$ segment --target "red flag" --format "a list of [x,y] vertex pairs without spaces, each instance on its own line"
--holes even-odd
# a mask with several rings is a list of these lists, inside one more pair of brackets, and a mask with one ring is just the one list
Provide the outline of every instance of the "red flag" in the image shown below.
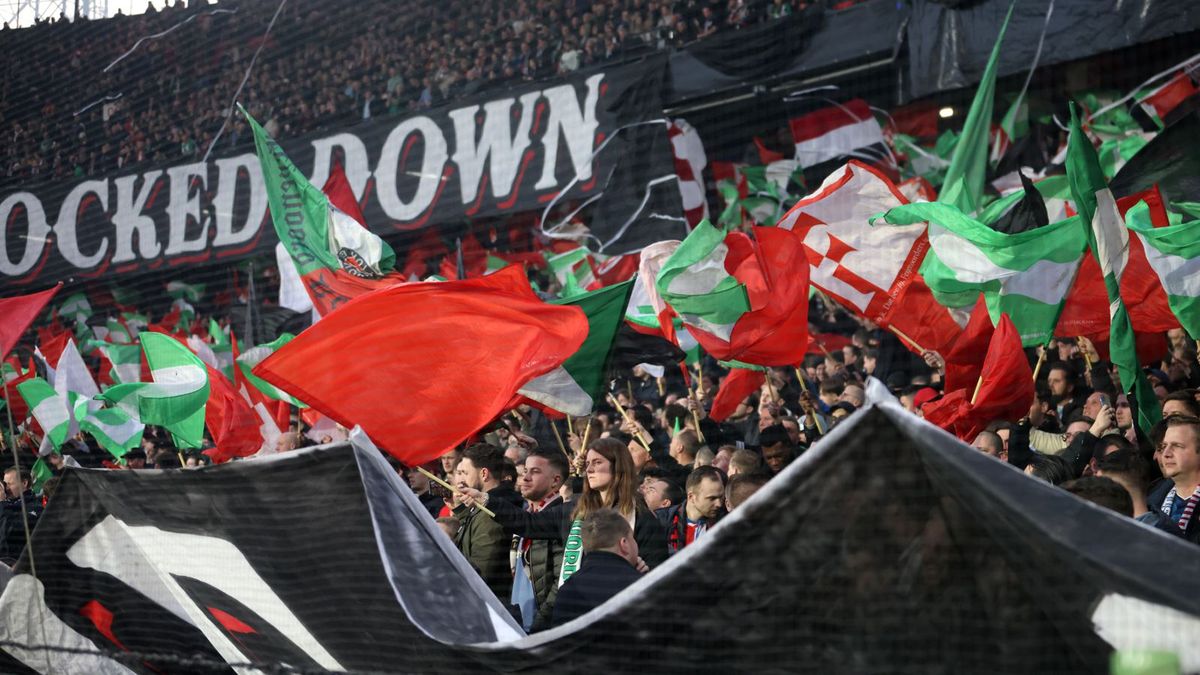
[[28,406],[23,397],[19,393],[17,389],[17,385],[37,377],[37,372],[32,366],[28,371],[22,374],[10,381],[4,383],[4,396],[12,413],[12,418],[15,423],[19,423],[23,421],[28,417],[30,412]]
[[904,289],[898,300],[877,323],[883,328],[893,328],[903,333],[917,344],[912,344],[907,340],[901,339],[902,344],[915,353],[921,352],[916,345],[922,349],[937,351],[942,354],[954,341],[962,330],[947,309],[937,301],[919,273],[914,273],[911,281]]
[[62,353],[66,345],[73,337],[71,331],[64,331],[52,337],[49,341],[38,344],[38,349],[50,367],[56,368]]
[[210,388],[210,394],[205,411],[205,420],[216,447],[204,452],[217,464],[237,457],[244,457],[254,454],[261,448],[263,440],[259,428],[261,421],[258,416],[234,387],[219,371],[207,366]]
[[950,348],[943,356],[946,365],[944,389],[949,392],[958,389],[972,391],[980,376],[984,357],[987,351],[994,332],[994,328],[985,303],[981,298],[976,304],[969,321],[962,333],[956,338]]
[[37,293],[9,298],[0,299],[0,347],[0,359],[6,357],[32,322],[62,286],[61,282],[51,288]]
[[769,149],[759,136],[754,136],[753,141],[757,149],[761,165],[768,165],[774,162],[784,160],[784,154],[770,149]]
[[713,400],[709,417],[717,422],[722,422],[728,418],[747,397],[759,389],[765,383],[765,373],[762,371],[738,368],[733,368],[721,384]]
[[334,164],[327,180],[322,188],[322,192],[326,195],[332,205],[365,227],[367,226],[360,205],[349,184],[343,168],[340,162]]
[[983,365],[977,394],[974,385],[969,389],[956,389],[939,400],[925,405],[921,410],[928,421],[957,435],[960,439],[969,442],[992,421],[1001,420],[1014,421],[1027,415],[1034,398],[1032,371],[1025,356],[1020,337],[1008,316],[1003,314],[994,331]]
[[436,458],[496,417],[526,382],[559,366],[581,346],[588,332],[587,318],[579,308],[546,304],[536,297],[520,267],[509,267],[483,278],[457,282],[405,284],[356,298],[326,317],[259,364],[254,374],[288,391],[346,428],[359,424],[380,447],[412,466]]
[[436,228],[430,227],[425,230],[413,245],[408,248],[408,254],[405,265],[400,271],[401,275],[406,279],[415,277],[419,280],[425,276],[427,271],[427,262],[435,258],[448,256],[449,252],[438,233]]
[[[468,233],[461,241],[462,261],[466,279],[482,277],[487,270],[487,262],[488,252],[480,244],[473,234]],[[440,270],[441,275],[449,280],[459,279],[457,251],[453,251],[443,259]]]

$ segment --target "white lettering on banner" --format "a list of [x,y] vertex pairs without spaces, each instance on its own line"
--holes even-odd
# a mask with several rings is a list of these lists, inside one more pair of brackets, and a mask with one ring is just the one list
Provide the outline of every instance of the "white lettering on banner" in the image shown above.
[[[167,208],[169,223],[168,243],[164,253],[169,256],[205,250],[208,245],[208,233],[211,223],[204,222],[198,237],[194,239],[187,239],[187,226],[190,219],[201,223],[200,211],[201,207],[200,196],[207,185],[207,164],[199,162],[168,168],[166,172],[170,183],[169,202]],[[200,184],[199,189],[192,191],[193,179],[198,179]]]
[[604,74],[596,74],[586,80],[587,92],[581,109],[573,85],[568,84],[549,88],[542,92],[549,104],[549,114],[546,131],[543,137],[544,157],[542,175],[534,189],[541,190],[552,188],[558,185],[556,173],[559,131],[566,142],[575,172],[581,181],[589,180],[592,173],[591,163],[595,134],[598,124],[596,113],[600,82],[604,79]]
[[536,101],[541,96],[540,92],[530,92],[520,98],[521,114],[515,135],[511,133],[511,109],[515,99],[510,98],[489,102],[483,106],[484,121],[479,141],[476,145],[476,114],[481,109],[479,105],[454,110],[448,113],[454,124],[456,145],[453,160],[459,168],[462,203],[469,204],[475,201],[483,174],[484,166],[490,157],[490,174],[492,193],[495,197],[506,197],[512,190],[524,152],[531,145],[530,133]]
[[[383,210],[390,218],[400,221],[412,221],[432,205],[442,179],[442,173],[447,160],[447,146],[445,136],[433,120],[425,116],[418,116],[403,121],[393,129],[384,143],[378,165],[375,171],[379,202]],[[410,135],[415,133],[422,137],[424,148],[423,156],[419,169],[414,169],[411,160],[406,158],[405,167],[400,166],[401,155]],[[408,174],[419,173],[418,187],[410,201],[405,202],[397,192],[397,174],[402,169]]]
[[[164,172],[158,169],[142,176],[136,174],[120,177],[113,180],[116,190],[116,210],[110,218],[114,228],[115,242],[112,263],[121,263],[135,260],[139,257],[148,260],[157,257],[160,251],[154,219],[142,212]],[[133,250],[133,234],[137,233],[138,247],[137,256]],[[135,191],[135,186],[141,178],[141,188]]]
[[[250,240],[257,234],[263,222],[268,206],[268,202],[260,163],[255,154],[248,153],[236,157],[217,160],[218,176],[217,189],[213,199],[215,212],[215,234],[212,244],[214,248],[238,245]],[[233,221],[235,200],[240,174],[244,170],[247,176],[249,187],[249,202],[246,219],[237,229]]]
[[358,136],[350,133],[341,133],[325,138],[314,140],[312,144],[314,151],[314,166],[310,181],[318,189],[322,188],[329,177],[333,158],[333,148],[340,147],[343,153],[343,167],[347,180],[356,198],[361,199],[367,182],[371,175],[368,154],[365,144]]
[[[73,564],[111,575],[201,631],[227,663],[244,663],[249,659],[182,587],[175,577],[188,577],[212,586],[236,600],[274,627],[284,637],[323,668],[338,671],[345,670],[305,627],[301,621],[256,571],[240,550],[228,541],[210,536],[169,532],[154,526],[130,526],[109,514],[71,546],[65,555]],[[256,670],[239,668],[239,672],[260,672]]]
[[[0,204],[0,273],[10,276],[21,276],[33,268],[47,243],[47,238],[51,231],[47,222],[44,209],[39,199],[31,192],[18,192],[8,196]],[[23,252],[19,260],[14,263],[8,256],[8,244],[7,240],[9,236],[24,237],[25,243]],[[18,205],[22,206],[27,220],[28,226],[24,235],[16,234],[9,224]]]
[[106,180],[94,180],[81,182],[73,188],[64,199],[60,207],[58,218],[53,228],[58,248],[64,259],[79,269],[90,269],[103,260],[108,251],[109,241],[107,237],[102,238],[98,248],[92,255],[85,255],[79,250],[78,234],[79,210],[85,196],[91,194],[96,195],[103,211],[107,211],[108,197],[108,184]]
[[[352,192],[362,200],[372,179],[376,182],[367,210],[384,227],[384,217],[402,225],[423,222],[438,205],[450,181],[457,181],[462,204],[474,213],[488,197],[508,208],[518,199],[560,188],[567,178],[591,181],[595,169],[592,156],[599,127],[597,108],[606,75],[597,72],[584,80],[400,120],[392,127],[374,125],[312,140],[311,181],[319,190],[327,180],[336,157],[340,159]],[[66,197],[51,199],[30,190],[3,195],[0,210],[0,282],[37,272],[65,277],[75,270],[98,269],[107,260],[128,269],[159,259],[225,249],[244,254],[270,224],[265,183],[254,152],[201,163],[191,163],[65,185]],[[40,268],[48,245],[58,252],[48,267]],[[558,175],[560,151],[568,153],[570,164]],[[299,190],[291,190],[284,198],[295,202]],[[58,218],[48,221],[47,211]]]

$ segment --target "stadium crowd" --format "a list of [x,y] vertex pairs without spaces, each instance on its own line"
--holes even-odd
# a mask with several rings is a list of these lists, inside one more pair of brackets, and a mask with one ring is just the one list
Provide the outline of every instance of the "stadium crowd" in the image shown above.
[[[452,493],[412,467],[394,466],[488,586],[530,630],[540,630],[579,616],[698,539],[864,403],[868,377],[879,378],[915,416],[940,397],[944,364],[935,352],[919,356],[906,349],[895,336],[818,299],[813,300],[810,316],[812,334],[842,345],[808,357],[800,369],[770,369],[768,381],[719,423],[707,415],[727,376],[716,361],[702,360],[690,389],[677,369],[667,368],[660,379],[649,364],[616,375],[612,399],[621,409],[602,402],[592,416],[553,421],[536,409],[523,406],[425,468],[455,487]],[[996,419],[972,441],[976,449],[1042,480],[1177,537],[1200,544],[1200,526],[1191,515],[1200,496],[1200,373],[1195,344],[1181,331],[1170,332],[1168,356],[1145,369],[1163,406],[1164,419],[1148,438],[1137,432],[1128,400],[1115,384],[1116,371],[1085,338],[1054,340],[1044,355],[1033,405],[1021,419]],[[114,463],[87,433],[71,439],[51,463],[53,474],[35,495],[28,472],[11,469],[4,476],[5,498],[0,524],[0,557],[11,563],[25,543],[21,506],[25,503],[33,526],[65,466],[105,466],[116,469],[195,467],[209,460],[197,451],[180,452],[163,431],[148,426],[141,447]],[[344,438],[345,429],[312,429],[295,413],[273,450],[284,451]],[[37,438],[25,436],[22,450],[30,457]],[[579,561],[578,551],[603,551]],[[1042,350],[1028,350],[1031,364]]]
[[[245,121],[232,117],[222,132],[236,91],[240,102],[279,139],[431,107],[492,88],[565,74],[607,62],[685,45],[723,31],[783,17],[816,3],[805,0],[541,0],[428,3],[417,0],[343,3],[297,0],[285,4],[264,44],[263,35],[279,3],[262,0],[214,3],[169,0],[151,3],[147,13],[98,21],[50,22],[27,29],[0,31],[4,57],[0,118],[6,141],[0,164],[0,184],[7,186],[95,176],[149,165],[187,161],[253,147]],[[836,8],[855,2],[830,3]]]

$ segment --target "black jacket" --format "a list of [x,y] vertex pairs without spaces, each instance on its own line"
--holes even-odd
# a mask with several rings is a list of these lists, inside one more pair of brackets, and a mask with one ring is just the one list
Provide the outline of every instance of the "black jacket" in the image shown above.
[[[26,544],[24,521],[22,514],[22,498],[11,498],[3,501],[0,505],[0,561],[11,564],[19,557]],[[42,511],[42,500],[34,495],[32,491],[27,490],[24,495],[25,508],[28,512],[29,528],[33,530]]]
[[[669,555],[673,555],[686,546],[687,519],[686,510],[687,499],[682,502],[669,507],[657,509],[655,514],[666,533],[668,550]],[[713,527],[719,518],[719,513],[718,518],[701,520],[707,528]]]
[[[1174,485],[1173,481],[1169,479],[1163,479],[1152,486],[1147,496],[1147,507],[1152,511],[1160,513],[1162,505]],[[1193,543],[1200,544],[1200,514],[1194,514],[1187,527],[1182,533],[1183,538]],[[1176,499],[1188,499],[1192,495],[1177,495]],[[1180,532],[1176,526],[1175,533]]]
[[[506,532],[532,539],[550,539],[565,543],[570,531],[577,501],[564,504],[560,503],[536,513],[526,512],[523,508],[496,500],[494,496],[489,495],[487,508],[496,514],[496,519]],[[639,547],[640,556],[651,570],[667,559],[666,535],[658,519],[639,502],[634,527],[634,537]]]
[[580,568],[565,582],[559,591],[553,614],[553,625],[558,626],[577,618],[602,604],[639,579],[641,575],[637,571],[630,563],[616,554],[603,550],[589,552],[584,555]]

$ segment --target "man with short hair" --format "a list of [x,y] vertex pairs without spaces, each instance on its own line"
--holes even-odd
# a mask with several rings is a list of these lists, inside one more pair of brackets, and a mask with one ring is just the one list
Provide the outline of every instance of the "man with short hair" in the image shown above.
[[862,408],[865,401],[865,391],[863,387],[857,384],[846,384],[840,398],[841,401],[849,403],[856,409]]
[[640,560],[638,546],[631,526],[623,516],[613,509],[603,508],[593,512],[583,519],[581,526],[581,538],[584,555],[579,569],[567,579],[559,590],[553,613],[553,626],[559,626],[583,615],[602,604],[639,579],[647,569]]
[[1128,492],[1132,502],[1132,517],[1140,522],[1176,535],[1182,534],[1160,511],[1148,509],[1146,491],[1149,483],[1150,469],[1149,462],[1134,449],[1124,448],[1101,456],[1096,462],[1095,475],[1114,480]]
[[1065,482],[1060,486],[1065,490],[1083,499],[1109,509],[1127,517],[1133,517],[1133,507],[1131,499],[1127,491],[1114,480],[1107,478],[1092,476],[1075,479]]
[[737,475],[753,473],[762,470],[763,466],[762,459],[760,455],[752,450],[746,448],[742,448],[735,451],[730,459],[728,475],[732,477]]
[[[562,541],[555,539],[531,539],[520,537],[517,542],[512,601],[521,611],[523,627],[529,632],[549,627],[558,590],[558,580],[564,551]],[[563,483],[569,476],[569,468],[565,455],[558,451],[539,449],[528,452],[524,462],[525,470],[518,484],[519,489],[526,502],[525,507],[528,512],[539,512],[562,501],[559,491]]]
[[673,555],[700,538],[716,521],[720,515],[724,499],[725,477],[718,469],[710,466],[696,468],[689,476],[685,486],[686,496],[682,504],[659,510],[655,512],[666,530],[669,555]]
[[1002,439],[996,433],[985,430],[978,433],[972,443],[973,447],[992,457],[1007,461],[1007,453],[1004,451]]
[[1147,501],[1150,508],[1159,511],[1182,532],[1184,537],[1194,543],[1200,543],[1200,506],[1200,421],[1193,417],[1170,416],[1164,419],[1166,426],[1159,449],[1159,462],[1165,478],[1149,495]]
[[1051,399],[1055,406],[1059,419],[1064,420],[1068,419],[1074,411],[1081,410],[1083,402],[1077,390],[1075,372],[1069,364],[1060,360],[1049,365],[1047,372],[1047,384],[1050,390]]
[[1162,405],[1162,413],[1163,417],[1168,417],[1174,415],[1196,417],[1200,417],[1200,404],[1198,404],[1194,396],[1193,390],[1182,390],[1169,393],[1163,400]]
[[690,472],[693,467],[700,444],[698,437],[694,431],[688,430],[682,430],[671,439],[669,447],[669,455],[682,467]]
[[730,478],[726,487],[725,496],[726,509],[731,512],[769,482],[769,476],[761,472],[755,472],[746,474],[740,474]]
[[[512,538],[506,534],[498,522],[474,507],[458,504],[453,507],[453,514],[462,524],[456,539],[457,547],[478,571],[485,582],[503,603],[508,604],[512,588],[512,577],[509,562],[509,554]],[[501,484],[501,473],[504,463],[504,456],[500,449],[480,442],[467,448],[455,471],[454,478],[456,486],[487,492],[489,501],[495,499],[506,499],[516,504],[522,504],[520,497],[508,487]]]
[[793,449],[786,431],[781,425],[776,424],[766,428],[760,433],[760,442],[762,449],[763,461],[774,475],[780,473],[794,458]]

